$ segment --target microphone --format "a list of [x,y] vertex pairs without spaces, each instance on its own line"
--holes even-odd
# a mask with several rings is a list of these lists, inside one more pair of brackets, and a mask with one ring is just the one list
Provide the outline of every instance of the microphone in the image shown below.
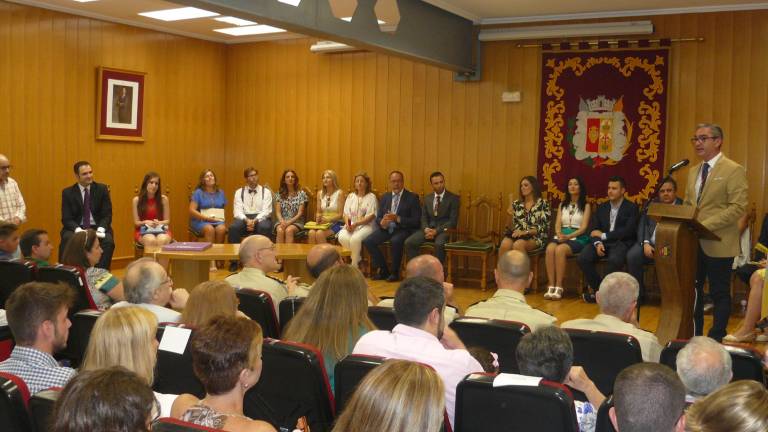
[[669,169],[669,173],[675,172],[677,170],[688,165],[690,161],[688,160],[690,159],[684,159],[672,165]]

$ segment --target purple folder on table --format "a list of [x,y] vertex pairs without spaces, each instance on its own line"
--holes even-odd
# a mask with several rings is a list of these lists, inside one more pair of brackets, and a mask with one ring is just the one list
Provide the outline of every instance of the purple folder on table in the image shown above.
[[162,247],[163,251],[204,251],[212,246],[212,242],[173,242]]

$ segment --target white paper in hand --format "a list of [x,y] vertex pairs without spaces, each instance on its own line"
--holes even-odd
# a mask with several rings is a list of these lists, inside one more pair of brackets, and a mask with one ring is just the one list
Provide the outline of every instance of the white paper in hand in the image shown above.
[[493,383],[493,387],[508,386],[512,385],[521,386],[538,386],[542,378],[540,377],[534,377],[516,374],[505,373],[501,373],[496,376]]
[[176,353],[180,355],[184,352],[191,334],[191,329],[178,327],[166,327],[159,345],[158,349],[165,351]]

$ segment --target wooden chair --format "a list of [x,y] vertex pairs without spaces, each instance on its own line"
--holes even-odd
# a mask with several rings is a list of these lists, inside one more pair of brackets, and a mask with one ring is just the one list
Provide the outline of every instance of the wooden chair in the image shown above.
[[[303,190],[307,196],[308,201],[305,206],[304,213],[304,218],[305,222],[307,221],[314,220],[314,216],[316,211],[317,203],[317,191],[307,186],[302,186],[300,190]],[[308,238],[308,230],[302,229],[295,234],[294,239],[295,242],[306,242]]]
[[499,224],[501,203],[501,195],[495,200],[490,200],[486,197],[482,196],[473,201],[471,195],[468,194],[467,205],[464,212],[465,223],[460,225],[455,234],[458,240],[447,243],[445,247],[446,251],[446,259],[448,270],[448,281],[453,283],[453,258],[459,256],[465,257],[464,269],[466,273],[467,262],[469,257],[479,257],[481,261],[481,272],[480,281],[481,289],[485,290],[487,286],[488,260],[495,253],[499,238],[497,228]]

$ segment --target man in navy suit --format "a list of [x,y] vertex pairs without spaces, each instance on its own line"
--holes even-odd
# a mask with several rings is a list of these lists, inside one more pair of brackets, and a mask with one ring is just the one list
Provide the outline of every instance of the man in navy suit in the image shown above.
[[595,217],[592,222],[591,244],[586,245],[577,258],[578,264],[585,276],[589,287],[583,295],[584,300],[590,303],[595,303],[595,293],[603,278],[598,274],[595,263],[600,257],[607,257],[607,265],[606,274],[618,271],[623,267],[628,251],[636,239],[636,233],[639,215],[638,208],[635,204],[625,199],[626,185],[624,179],[618,175],[609,179],[607,195],[609,200],[598,206]]
[[[366,238],[363,243],[371,255],[373,268],[378,270],[378,274],[373,274],[372,279],[377,280],[385,279],[391,282],[399,280],[399,273],[405,240],[415,231],[419,229],[421,217],[421,211],[418,196],[410,191],[404,189],[404,177],[401,171],[391,171],[389,178],[391,192],[385,194],[381,197],[376,219],[379,228]],[[388,240],[390,240],[392,260],[391,267],[388,267],[379,245]]]
[[[639,283],[640,298],[644,298],[643,268],[644,264],[652,263],[654,258],[656,235],[656,228],[657,222],[646,215],[641,215],[637,231],[637,241],[632,245],[627,254],[627,265],[628,273],[635,277]],[[682,199],[677,197],[677,183],[672,177],[666,177],[663,181],[658,193],[657,202],[664,204],[682,205]]]
[[100,245],[103,250],[102,258],[95,266],[109,270],[115,246],[111,227],[112,213],[111,199],[107,185],[94,182],[93,177],[93,169],[88,161],[78,161],[73,167],[77,183],[62,190],[62,207],[61,218],[62,222],[61,239],[59,254],[60,260],[68,241],[75,233],[85,229],[92,229],[96,230]]

